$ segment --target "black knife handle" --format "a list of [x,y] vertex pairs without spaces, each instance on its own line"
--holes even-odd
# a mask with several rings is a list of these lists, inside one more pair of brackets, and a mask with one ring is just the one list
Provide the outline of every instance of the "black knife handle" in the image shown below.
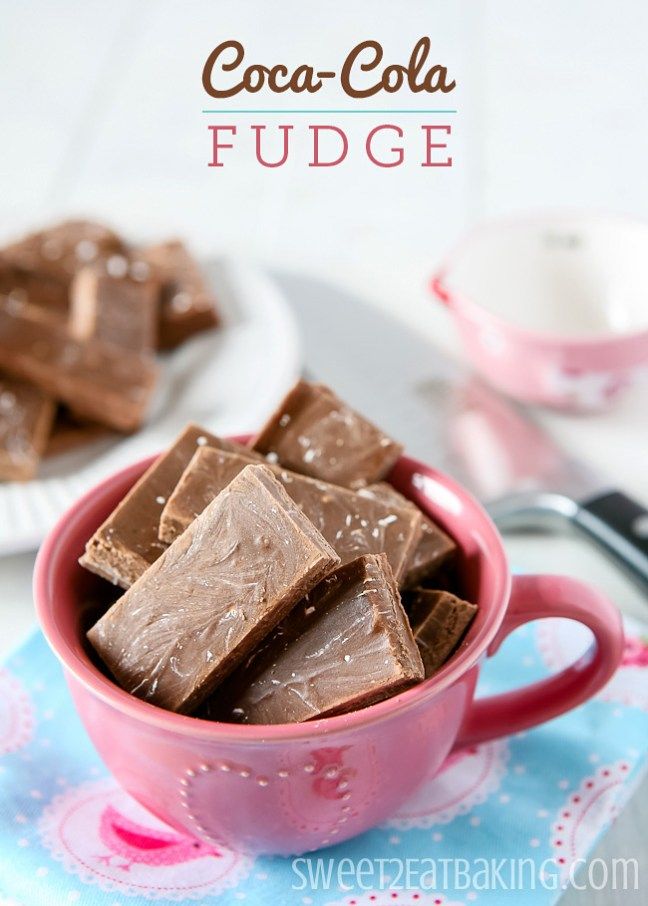
[[626,568],[648,594],[648,510],[638,503],[619,491],[610,491],[581,503],[574,520],[576,524]]

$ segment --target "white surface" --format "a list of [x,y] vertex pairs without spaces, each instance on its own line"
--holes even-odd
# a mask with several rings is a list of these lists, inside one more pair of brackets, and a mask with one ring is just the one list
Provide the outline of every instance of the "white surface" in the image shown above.
[[301,366],[299,343],[293,317],[281,292],[271,278],[251,266],[229,260],[208,266],[207,271],[224,318],[220,330],[203,333],[161,359],[161,374],[149,417],[142,429],[131,437],[96,442],[76,451],[46,460],[37,478],[29,482],[0,483],[0,555],[36,548],[54,522],[79,496],[109,474],[165,447],[190,420],[222,435],[256,431],[299,375]]

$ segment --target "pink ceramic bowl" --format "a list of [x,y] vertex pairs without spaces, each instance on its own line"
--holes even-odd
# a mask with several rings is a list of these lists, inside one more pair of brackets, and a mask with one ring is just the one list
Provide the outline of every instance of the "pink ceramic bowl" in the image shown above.
[[[37,612],[45,635],[63,665],[73,700],[89,735],[110,771],[133,797],[172,826],[208,842],[253,852],[291,854],[322,847],[356,835],[386,819],[439,767],[452,749],[536,725],[582,703],[605,684],[621,660],[622,630],[618,611],[596,591],[572,579],[552,576],[510,576],[499,533],[481,507],[456,483],[419,462],[403,456],[393,471],[391,481],[451,533],[460,546],[467,597],[479,604],[479,613],[460,649],[435,677],[387,701],[347,715],[294,725],[246,726],[219,724],[170,713],[132,697],[112,683],[93,663],[84,640],[87,594],[93,578],[76,563],[87,539],[152,461],[140,462],[107,479],[72,507],[48,536],[37,558],[34,581]],[[594,632],[593,646],[578,662],[552,678],[503,695],[472,701],[480,665],[518,625],[549,615],[577,619]]]
[[564,409],[588,411],[607,408],[629,384],[648,373],[648,271],[644,265],[648,252],[648,224],[626,218],[564,211],[485,224],[472,231],[448,256],[432,277],[432,292],[448,307],[454,319],[467,356],[474,367],[495,386],[517,399]]

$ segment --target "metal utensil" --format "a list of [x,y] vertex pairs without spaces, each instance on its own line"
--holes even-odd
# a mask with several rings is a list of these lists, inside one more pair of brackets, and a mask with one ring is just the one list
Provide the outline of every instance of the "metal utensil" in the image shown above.
[[302,333],[306,360],[311,376],[333,385],[339,394],[405,443],[407,451],[452,475],[481,499],[502,529],[573,525],[618,562],[648,593],[648,510],[583,464],[565,453],[525,410],[478,380],[475,376],[400,323],[348,293],[321,280],[294,274],[276,275],[294,307]]

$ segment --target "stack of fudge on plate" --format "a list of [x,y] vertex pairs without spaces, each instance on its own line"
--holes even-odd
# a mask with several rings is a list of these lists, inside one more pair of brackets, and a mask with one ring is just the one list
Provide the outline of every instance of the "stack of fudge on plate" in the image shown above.
[[270,724],[298,722],[344,713],[393,696],[437,672],[459,645],[478,608],[450,592],[443,572],[458,554],[453,540],[415,505],[385,481],[403,448],[323,385],[299,381],[249,446],[220,438],[190,424],[170,448],[157,459],[88,541],[80,564],[125,590],[88,631],[88,640],[117,683],[129,693],[168,710],[218,721]]
[[157,376],[156,350],[171,350],[197,332],[218,325],[217,307],[197,264],[182,243],[175,240],[148,247],[133,247],[108,227],[87,221],[68,221],[27,236],[0,249],[0,480],[27,480],[33,477],[43,454],[61,452],[108,431],[135,432],[145,417]]

